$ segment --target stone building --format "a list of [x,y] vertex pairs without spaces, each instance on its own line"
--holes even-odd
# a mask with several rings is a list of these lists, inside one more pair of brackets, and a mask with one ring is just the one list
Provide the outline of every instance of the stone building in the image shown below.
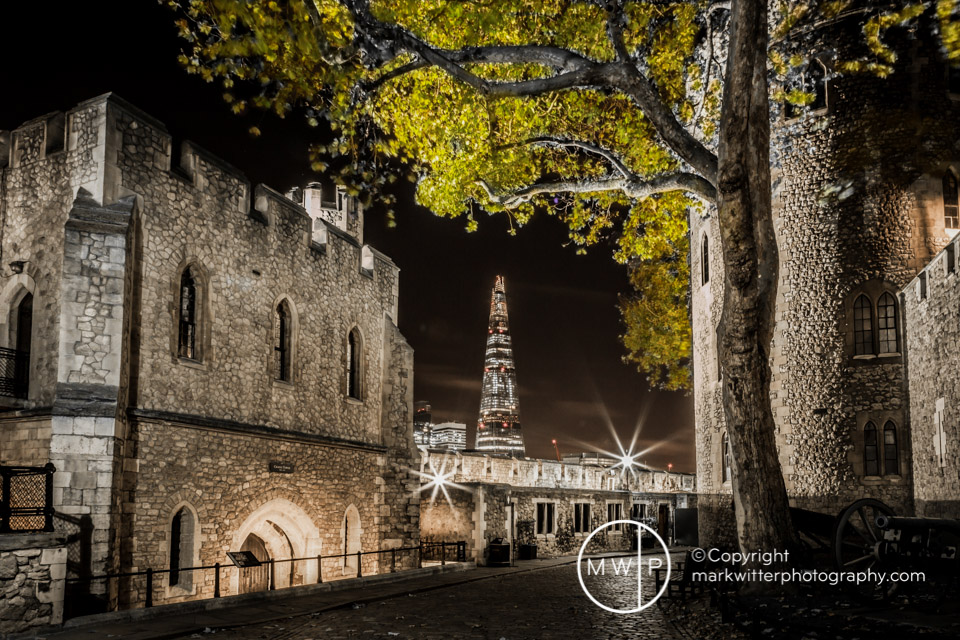
[[[620,519],[630,519],[648,524],[666,541],[672,541],[677,508],[690,510],[696,506],[695,475],[643,469],[626,471],[586,464],[490,455],[477,452],[450,452],[423,451],[419,471],[424,484],[420,507],[421,536],[425,540],[466,540],[468,558],[485,564],[488,545],[495,539],[504,539],[514,550],[517,544],[536,544],[538,556],[576,554],[586,537],[602,524]],[[628,550],[633,541],[625,528],[619,527],[595,539],[593,549],[598,550]],[[433,491],[439,481],[443,486]]]
[[957,271],[958,238],[954,238],[903,290],[901,296],[906,322],[905,344],[908,370],[909,415],[912,432],[912,467],[916,516],[960,519],[960,422],[957,417],[960,406],[960,371],[956,365],[960,360],[960,326],[958,319],[960,299]]
[[[184,568],[227,562],[225,552],[244,549],[275,560],[417,545],[419,513],[412,433],[412,351],[397,329],[398,268],[362,240],[363,210],[342,191],[313,185],[288,197],[249,181],[230,165],[187,141],[177,153],[164,125],[110,93],[29,122],[0,137],[0,344],[4,361],[0,421],[0,464],[56,465],[54,500],[61,529],[70,535],[69,577],[171,569],[155,578],[152,595],[156,603],[212,596],[214,573]],[[91,590],[106,608],[142,602],[145,580],[135,579],[89,582]],[[266,574],[231,569],[223,571],[222,594],[266,588]],[[316,582],[317,561],[277,565],[276,586]],[[356,573],[356,558],[324,560],[324,578]],[[381,570],[377,554],[362,556],[365,573]]]
[[[860,497],[879,498],[899,512],[913,512],[915,482],[913,398],[908,403],[903,305],[898,294],[960,228],[957,207],[959,85],[934,44],[892,28],[885,37],[899,53],[895,72],[885,79],[866,74],[832,75],[834,60],[858,55],[860,29],[843,19],[821,27],[802,76],[816,100],[806,108],[781,108],[772,121],[772,166],[774,222],[779,252],[778,292],[771,361],[771,394],[781,464],[792,505],[833,514]],[[696,437],[701,537],[726,542],[733,538],[729,460],[721,399],[723,374],[716,357],[724,278],[719,233],[714,216],[690,216]],[[935,330],[916,313],[916,327],[908,316],[906,339]]]

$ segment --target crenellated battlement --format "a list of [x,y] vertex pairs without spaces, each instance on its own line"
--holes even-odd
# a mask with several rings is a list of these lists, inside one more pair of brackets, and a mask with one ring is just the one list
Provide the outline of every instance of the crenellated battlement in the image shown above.
[[142,196],[147,184],[167,183],[177,198],[215,197],[226,211],[237,215],[230,226],[252,219],[278,237],[279,242],[300,244],[316,253],[327,254],[330,243],[337,243],[339,251],[356,251],[357,271],[374,279],[379,269],[398,271],[388,257],[363,244],[363,206],[341,186],[316,182],[289,190],[286,195],[264,184],[253,185],[244,173],[228,162],[190,140],[179,143],[179,153],[174,153],[174,139],[163,123],[111,92],[85,101],[66,112],[53,112],[33,119],[9,131],[0,131],[0,168],[8,184],[16,183],[19,175],[29,174],[33,179],[61,185],[65,170],[74,196],[82,188],[106,206],[130,195]]

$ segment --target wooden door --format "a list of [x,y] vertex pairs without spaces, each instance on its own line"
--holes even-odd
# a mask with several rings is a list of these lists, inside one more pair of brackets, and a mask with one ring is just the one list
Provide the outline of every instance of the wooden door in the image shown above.
[[668,544],[670,543],[670,538],[669,534],[670,530],[669,515],[669,505],[665,504],[660,504],[658,507],[658,533],[663,540]]
[[263,564],[258,567],[252,567],[240,569],[240,578],[239,593],[246,593],[264,591],[269,588],[269,575],[270,567],[267,563],[270,557],[262,540],[254,534],[249,534],[241,547],[240,551],[251,551]]

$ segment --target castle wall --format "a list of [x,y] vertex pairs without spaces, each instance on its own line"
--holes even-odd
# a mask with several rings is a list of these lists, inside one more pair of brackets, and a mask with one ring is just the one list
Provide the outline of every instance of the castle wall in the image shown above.
[[[916,516],[960,519],[960,458],[957,447],[960,442],[960,422],[957,417],[960,406],[960,372],[956,369],[960,358],[960,326],[957,322],[957,310],[960,306],[960,279],[957,275],[957,241],[953,240],[949,251],[944,249],[902,292],[907,329],[906,336],[907,378],[909,393],[909,409],[913,440],[912,463]],[[921,295],[920,277],[926,278],[926,295]]]
[[[912,511],[914,486],[911,458],[911,432],[903,354],[904,326],[898,309],[898,350],[857,356],[854,347],[854,301],[863,292],[873,303],[874,336],[877,332],[877,301],[884,292],[894,296],[951,236],[944,223],[940,177],[953,160],[957,108],[946,87],[946,70],[934,48],[892,32],[889,39],[900,53],[895,74],[883,79],[866,74],[838,76],[828,81],[826,107],[791,119],[777,113],[772,123],[773,214],[779,252],[779,273],[774,336],[771,348],[771,395],[781,464],[792,505],[833,514],[860,497],[879,498],[901,513]],[[718,487],[722,464],[723,413],[716,363],[716,331],[722,300],[720,249],[715,219],[691,220],[692,289],[698,472],[702,542],[727,538],[731,525],[726,487]],[[868,476],[864,462],[864,426],[871,422],[881,431],[888,421],[895,425],[899,450],[899,468]],[[843,21],[824,27],[817,50],[829,67],[834,55],[853,55]],[[699,244],[704,230],[711,236],[711,286],[700,286]]]
[[[253,187],[233,167],[189,143],[183,145],[179,166],[171,166],[171,139],[162,124],[116,97],[109,94],[80,104],[65,116],[65,150],[54,152],[47,139],[61,121],[56,113],[12,131],[13,161],[3,172],[1,264],[18,263],[19,270],[0,272],[0,340],[12,341],[14,309],[26,291],[34,295],[31,390],[27,399],[6,398],[0,433],[3,462],[55,463],[54,498],[59,527],[82,531],[71,544],[71,576],[169,568],[174,519],[181,523],[180,568],[221,562],[251,537],[260,539],[274,560],[342,552],[348,538],[351,552],[415,546],[419,539],[419,500],[411,467],[416,453],[412,438],[413,352],[397,329],[398,269],[387,257],[359,242],[363,211],[355,210],[342,228],[312,219],[302,207],[264,186]],[[87,583],[79,582],[68,600],[88,611],[143,603],[145,579],[91,581],[89,590],[98,602],[84,601]],[[178,347],[181,274],[188,267],[198,282],[197,356],[181,358]],[[185,573],[180,583],[159,572],[153,584],[154,603],[212,596],[213,572]],[[290,372],[282,381],[275,362],[275,310],[282,299],[290,311]],[[277,587],[316,582],[316,560],[278,566]],[[355,397],[347,397],[347,343],[353,329],[360,354]],[[357,575],[355,560],[324,560],[324,579]],[[236,593],[244,584],[235,569],[224,570],[221,594]],[[376,555],[366,555],[360,568],[363,573],[387,570]],[[415,565],[415,555],[398,553],[398,569]]]

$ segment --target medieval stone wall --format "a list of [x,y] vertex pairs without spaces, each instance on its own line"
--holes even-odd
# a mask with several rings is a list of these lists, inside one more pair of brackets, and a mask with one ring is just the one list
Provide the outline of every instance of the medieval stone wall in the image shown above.
[[[940,253],[917,278],[910,282],[902,291],[906,321],[906,348],[910,419],[913,436],[913,468],[916,516],[960,519],[960,422],[957,418],[960,405],[960,372],[957,367],[960,357],[960,324],[957,319],[960,306],[960,279],[957,275],[956,239],[948,249]],[[925,279],[926,296],[921,290],[921,278]]]
[[64,604],[63,599],[67,554],[62,538],[52,534],[5,534],[0,542],[0,636],[4,637],[17,635],[60,624],[62,620]]
[[[179,554],[181,568],[226,561],[224,551],[237,551],[249,535],[262,541],[271,558],[310,557],[314,560],[277,566],[277,587],[317,581],[316,555],[417,546],[419,503],[413,472],[412,410],[413,352],[397,329],[398,269],[387,257],[360,243],[361,213],[344,230],[310,217],[302,207],[264,186],[253,187],[232,166],[185,142],[178,163],[172,162],[171,138],[161,123],[110,94],[79,105],[65,116],[65,149],[55,153],[46,139],[60,118],[56,113],[13,131],[12,165],[4,169],[2,259],[4,269],[0,274],[0,339],[12,340],[11,314],[26,291],[35,295],[30,398],[4,401],[10,409],[0,427],[4,460],[55,462],[54,503],[58,511],[91,529],[81,548],[70,554],[90,561],[71,570],[93,573],[168,568]],[[198,356],[183,359],[178,350],[181,275],[186,267],[196,276]],[[154,603],[212,595],[213,575],[184,572],[180,582],[158,572],[153,587]],[[91,582],[100,606],[134,605],[144,600],[145,582],[141,579]],[[282,300],[290,312],[290,375],[282,381],[275,363],[275,310]],[[360,355],[355,398],[347,393],[347,341],[352,329]],[[357,575],[356,559],[324,559],[324,579]],[[221,594],[236,593],[245,584],[235,569],[224,569]],[[377,555],[364,555],[360,573],[386,570]],[[182,528],[178,555],[170,553],[174,517]],[[398,569],[415,563],[401,554]]]
[[[772,166],[774,222],[780,254],[776,322],[771,353],[771,394],[781,463],[792,505],[833,513],[860,497],[878,497],[900,512],[912,509],[911,429],[905,387],[902,319],[898,308],[898,351],[857,357],[854,351],[853,302],[863,292],[872,300],[875,336],[878,298],[885,292],[894,296],[950,237],[944,223],[940,179],[956,153],[952,144],[958,137],[956,104],[946,88],[947,73],[935,47],[893,29],[887,38],[900,53],[895,73],[884,79],[867,74],[838,76],[827,81],[826,107],[791,118],[778,113],[772,124]],[[723,522],[729,504],[717,484],[721,476],[723,419],[716,369],[716,326],[722,301],[722,287],[701,287],[698,243],[706,230],[720,259],[716,222],[691,220],[691,230],[698,471],[700,491],[719,497],[701,500],[701,533],[728,528]],[[864,426],[871,421],[881,429],[888,421],[896,425],[900,468],[868,476],[864,464]],[[845,35],[846,24],[826,25],[814,49],[828,68],[836,57],[853,57],[860,45]],[[719,265],[713,263],[711,280],[721,275]]]

